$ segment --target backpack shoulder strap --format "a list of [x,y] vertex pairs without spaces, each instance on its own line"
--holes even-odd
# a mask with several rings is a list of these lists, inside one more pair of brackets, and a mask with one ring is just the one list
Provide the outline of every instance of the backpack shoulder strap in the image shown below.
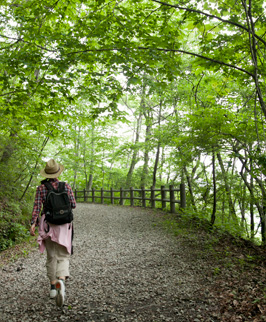
[[49,190],[54,191],[55,191],[55,190],[51,183],[47,181],[44,181],[42,182],[48,190],[49,192]]
[[58,187],[58,192],[64,192],[65,190],[65,182],[61,182],[60,180]]

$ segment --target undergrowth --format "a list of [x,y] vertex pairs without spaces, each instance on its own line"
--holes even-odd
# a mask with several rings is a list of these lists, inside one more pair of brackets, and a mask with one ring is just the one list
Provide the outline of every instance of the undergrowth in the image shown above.
[[25,202],[18,203],[18,201],[4,198],[0,202],[0,252],[1,252],[17,244],[30,239],[29,228],[29,216],[30,212],[29,205]]
[[[236,265],[241,268],[247,267],[251,267],[256,263],[265,262],[265,247],[259,245],[253,240],[249,240],[244,238],[236,232],[231,232],[219,226],[211,226],[207,220],[194,216],[188,216],[184,213],[180,215],[167,214],[162,221],[161,225],[175,236],[183,237],[188,242],[192,242],[201,254],[205,253],[224,264],[222,265],[229,267],[229,266]],[[220,270],[214,272],[216,276]]]

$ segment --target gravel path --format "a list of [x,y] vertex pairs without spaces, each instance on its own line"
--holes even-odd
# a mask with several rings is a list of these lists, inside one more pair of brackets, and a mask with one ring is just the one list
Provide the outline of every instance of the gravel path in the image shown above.
[[47,255],[41,255],[36,249],[28,257],[19,259],[14,263],[4,266],[0,271],[1,298],[0,303],[0,322],[17,321],[23,322],[34,321],[120,321],[151,321],[155,322],[168,321],[192,321],[197,322],[220,321],[219,316],[214,312],[218,310],[213,304],[214,300],[204,286],[208,279],[204,274],[203,263],[193,255],[193,245],[175,238],[157,225],[162,216],[154,211],[148,209],[90,204],[79,204],[75,212],[75,227],[74,254],[71,258],[71,276],[66,285],[67,289],[67,298],[63,310],[55,307],[55,301],[48,298],[49,290],[49,283],[46,276],[45,260]]

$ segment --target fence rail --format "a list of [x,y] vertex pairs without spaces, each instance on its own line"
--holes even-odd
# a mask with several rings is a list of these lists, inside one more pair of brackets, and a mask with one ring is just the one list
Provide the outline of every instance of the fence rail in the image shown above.
[[100,199],[100,203],[103,204],[105,200],[110,200],[113,205],[117,199],[119,205],[124,205],[125,200],[130,200],[130,206],[134,206],[136,202],[143,207],[147,207],[147,201],[152,209],[156,207],[156,202],[160,202],[162,209],[166,208],[168,202],[170,205],[170,212],[175,214],[176,210],[176,204],[180,204],[181,209],[186,209],[186,193],[184,184],[180,184],[178,188],[175,188],[172,184],[167,189],[165,186],[161,186],[161,188],[156,188],[152,186],[149,190],[144,187],[140,189],[128,188],[130,189],[122,189],[124,188],[116,189],[110,188],[109,190],[99,189],[95,189],[93,188],[89,190],[84,189],[82,190],[75,190],[75,198],[77,202],[83,201],[87,203],[90,199],[92,203],[96,203],[96,199]]

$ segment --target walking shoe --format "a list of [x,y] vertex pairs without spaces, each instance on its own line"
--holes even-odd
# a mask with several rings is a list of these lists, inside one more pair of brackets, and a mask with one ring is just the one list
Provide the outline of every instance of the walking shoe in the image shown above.
[[50,284],[50,298],[53,299],[55,298],[57,293],[56,289],[55,284]]
[[57,293],[56,289],[50,289],[50,298],[53,299],[56,297]]
[[62,280],[58,280],[56,283],[56,289],[57,293],[56,298],[56,304],[58,307],[62,307],[64,303],[65,295],[65,288],[64,281]]

